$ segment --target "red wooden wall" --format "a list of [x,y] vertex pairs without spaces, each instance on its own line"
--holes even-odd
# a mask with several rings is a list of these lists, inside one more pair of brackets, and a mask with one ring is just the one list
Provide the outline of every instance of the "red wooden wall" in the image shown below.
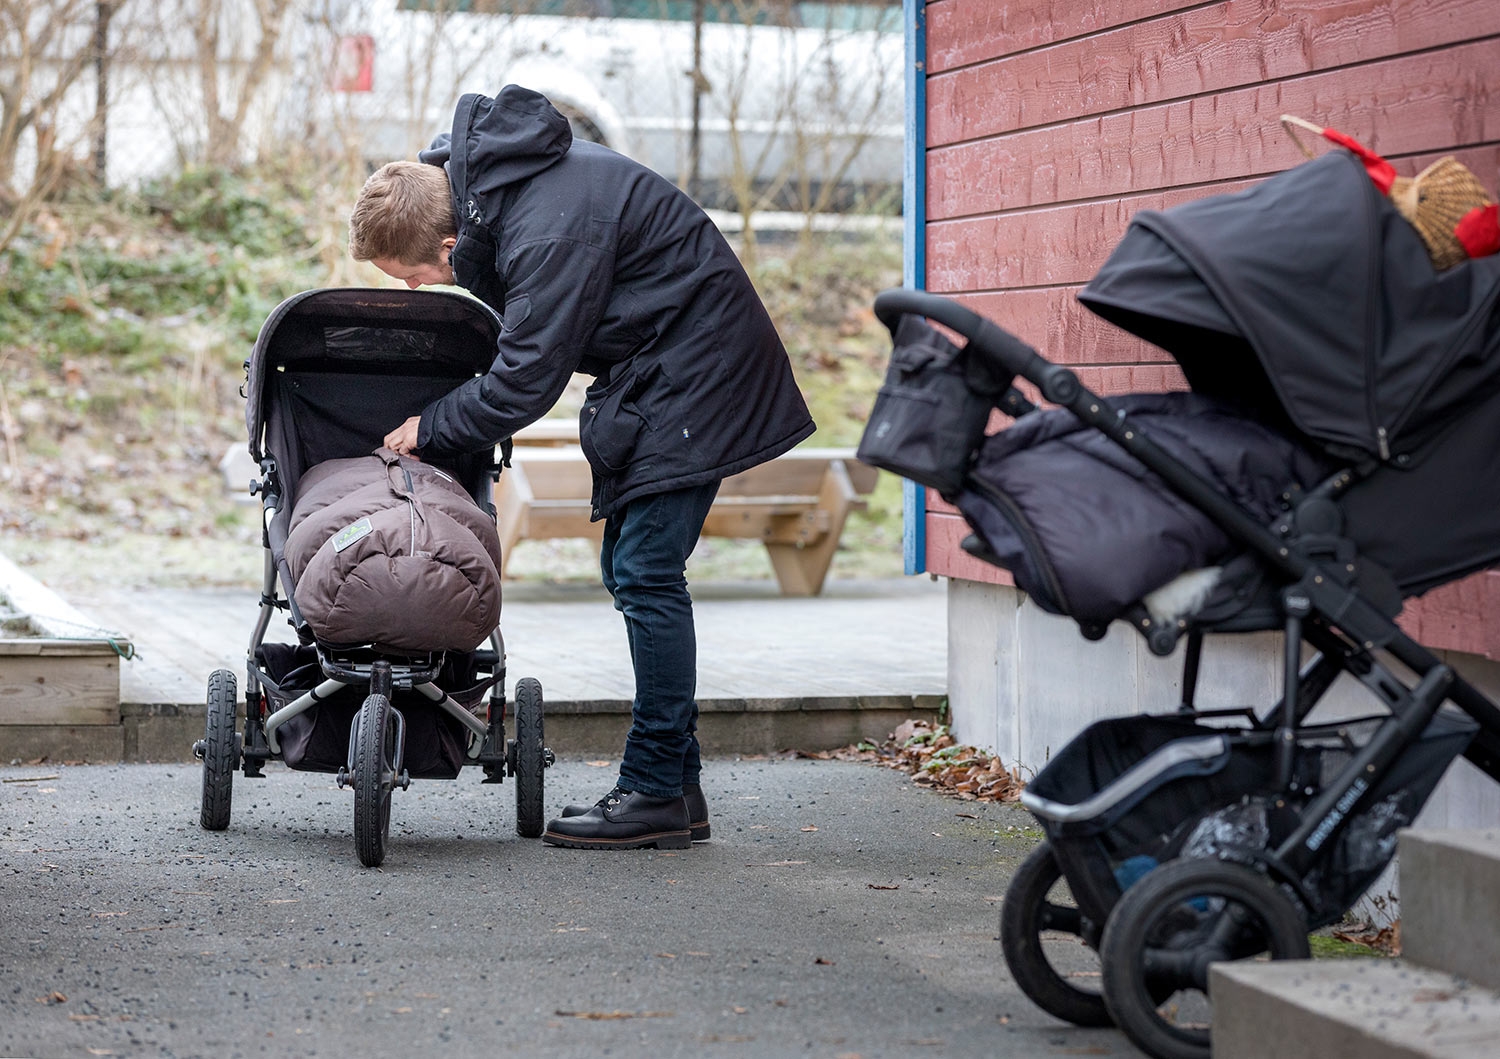
[[[926,288],[957,297],[1030,342],[1051,359],[1075,366],[1086,384],[1107,393],[1182,387],[1182,376],[1164,354],[1104,323],[1076,303],[1075,294],[1100,266],[1136,211],[1239,188],[1304,160],[1277,120],[1286,112],[1353,134],[1411,175],[1443,154],[1454,153],[1494,191],[1500,179],[1500,0],[1225,0],[1216,4],[1163,0],[937,0],[926,5]],[[1430,594],[1409,606],[1403,622],[1426,644],[1500,657],[1500,573],[1490,572]],[[961,553],[962,519],[929,492],[926,530],[928,570],[973,580],[1002,581],[1005,575]]]

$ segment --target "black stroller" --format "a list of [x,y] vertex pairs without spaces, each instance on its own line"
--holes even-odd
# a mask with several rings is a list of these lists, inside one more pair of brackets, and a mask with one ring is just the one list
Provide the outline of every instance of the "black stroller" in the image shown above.
[[[533,677],[516,682],[514,738],[506,739],[505,652],[498,626],[457,650],[398,650],[379,642],[329,643],[316,637],[299,605],[287,549],[294,498],[308,471],[329,461],[370,456],[387,431],[453,388],[489,370],[501,324],[493,312],[473,299],[441,292],[348,288],[306,291],[286,300],[267,317],[245,368],[249,449],[262,474],[249,488],[263,499],[264,576],[259,611],[248,649],[243,733],[236,732],[237,692],[234,672],[221,668],[208,681],[206,735],[193,749],[203,762],[201,826],[223,831],[230,821],[233,773],[262,779],[265,762],[279,760],[292,769],[336,773],[340,787],[353,785],[355,846],[362,864],[377,867],[385,858],[392,794],[415,778],[455,778],[463,765],[479,765],[488,784],[516,778],[516,831],[533,838],[543,831],[543,775],[553,756],[544,745],[542,688]],[[474,503],[479,522],[492,530],[491,487],[501,468],[488,451],[460,456],[438,469]],[[286,611],[298,643],[266,642],[275,611]],[[493,585],[494,613],[498,613],[498,570]]]
[[[1016,873],[1002,908],[1003,951],[1017,984],[1045,1011],[1081,1026],[1118,1024],[1137,1045],[1158,1058],[1210,1055],[1209,964],[1227,959],[1307,957],[1309,930],[1339,920],[1392,858],[1398,828],[1410,823],[1457,754],[1500,781],[1500,709],[1394,623],[1404,599],[1500,562],[1500,257],[1482,258],[1436,273],[1417,234],[1373,187],[1353,155],[1339,151],[1243,191],[1140,216],[1080,299],[1104,317],[1166,349],[1180,364],[1194,392],[1101,398],[1017,339],[957,303],[918,291],[885,291],[874,306],[896,341],[890,371],[861,443],[860,457],[942,491],[975,530],[964,549],[1013,573],[1015,584],[1043,609],[1075,618],[1085,638],[1099,639],[1113,620],[1127,621],[1161,657],[1185,641],[1182,701],[1173,712],[1093,723],[1047,763],[1021,797],[1048,837]],[[1284,631],[1284,694],[1268,708],[1196,710],[1194,700],[1205,633]],[[1380,705],[1372,717],[1318,721],[1308,716],[1341,673],[1357,679]],[[1099,953],[1098,990],[1072,974],[1080,940]],[[1016,419],[991,437],[980,436],[995,407]],[[1058,408],[1041,410],[1011,384],[1019,378]],[[920,318],[938,321],[968,341],[959,349]]]

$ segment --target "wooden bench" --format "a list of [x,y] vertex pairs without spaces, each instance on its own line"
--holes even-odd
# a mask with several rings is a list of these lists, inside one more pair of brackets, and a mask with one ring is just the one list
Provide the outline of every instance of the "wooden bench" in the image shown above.
[[[802,448],[724,480],[706,521],[702,535],[763,541],[783,595],[816,596],[822,587],[849,512],[867,508],[867,496],[875,487],[878,471],[857,461],[850,449]],[[580,447],[573,445],[517,443],[509,466],[500,477],[495,496],[502,554],[507,565],[514,546],[521,540],[578,537],[602,540],[604,521],[590,522],[592,474]]]

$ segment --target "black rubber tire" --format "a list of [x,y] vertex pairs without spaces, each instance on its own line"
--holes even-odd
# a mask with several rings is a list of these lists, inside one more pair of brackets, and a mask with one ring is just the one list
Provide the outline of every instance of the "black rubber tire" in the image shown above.
[[516,735],[514,753],[516,788],[516,831],[521,837],[538,838],[545,828],[544,799],[545,748],[544,735],[544,709],[542,687],[537,679],[528,677],[518,680],[515,690],[515,710]]
[[1172,861],[1157,868],[1127,890],[1111,912],[1101,941],[1105,1002],[1117,1025],[1139,1048],[1157,1059],[1211,1059],[1211,1025],[1182,1025],[1176,1020],[1182,1008],[1211,1010],[1208,994],[1208,963],[1268,954],[1271,959],[1304,959],[1310,956],[1306,922],[1300,908],[1262,872],[1212,858]]
[[383,695],[371,694],[363,702],[356,727],[354,832],[357,855],[365,867],[379,867],[385,859],[390,817],[391,800],[394,783],[392,736],[393,721],[389,699]]
[[205,830],[222,831],[228,827],[231,815],[233,775],[239,764],[239,744],[235,731],[236,717],[237,681],[233,672],[221,668],[210,676],[207,687],[205,737],[203,747],[203,761],[200,824]]
[[1114,1026],[1101,991],[1079,988],[1054,968],[1043,947],[1043,932],[1072,934],[1083,946],[1086,923],[1076,905],[1059,903],[1055,893],[1049,901],[1049,893],[1064,877],[1050,844],[1044,842],[1018,867],[1005,894],[1000,917],[1000,933],[1004,957],[1015,983],[1036,1005],[1057,1018],[1085,1028]]

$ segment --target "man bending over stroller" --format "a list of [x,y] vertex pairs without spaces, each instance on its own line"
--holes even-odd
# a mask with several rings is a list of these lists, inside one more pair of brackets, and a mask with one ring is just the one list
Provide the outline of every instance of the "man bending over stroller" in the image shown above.
[[595,376],[580,415],[580,442],[592,469],[592,517],[606,520],[600,559],[603,581],[624,617],[636,683],[632,719],[616,787],[591,807],[572,805],[546,827],[545,842],[579,848],[683,848],[710,835],[696,732],[696,640],[685,568],[722,479],[789,450],[815,429],[772,321],[731,249],[702,210],[670,182],[623,156],[593,143],[574,143],[567,120],[540,94],[512,85],[493,98],[470,93],[459,101],[452,127],[414,162],[391,162],[369,177],[350,216],[350,253],[414,289],[425,284],[459,284],[497,310],[504,324],[489,374],[464,384],[390,432],[384,443],[400,454],[484,451],[548,412],[576,370]]

